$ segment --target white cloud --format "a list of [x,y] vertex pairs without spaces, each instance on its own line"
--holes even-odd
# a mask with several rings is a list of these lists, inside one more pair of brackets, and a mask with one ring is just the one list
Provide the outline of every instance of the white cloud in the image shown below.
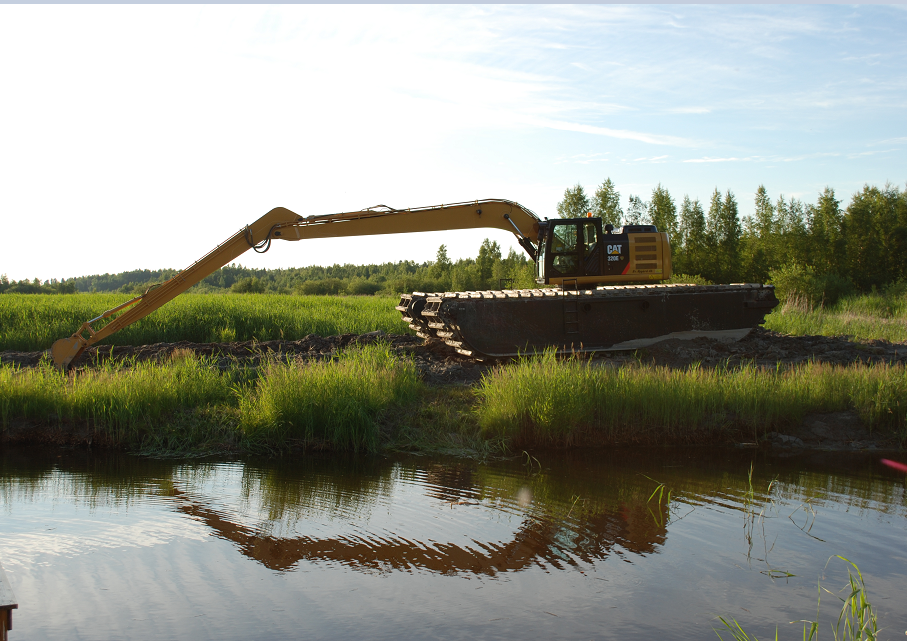
[[570,131],[627,140],[631,140],[648,144],[691,147],[699,145],[696,141],[676,136],[649,133],[636,131],[616,129],[549,119],[529,117],[521,120],[523,122],[540,127],[566,131]]
[[709,163],[732,162],[736,162],[750,160],[746,158],[738,158],[734,157],[722,158],[718,158],[702,157],[704,158],[693,159],[689,159],[682,161],[685,163]]
[[563,164],[567,163],[572,164],[580,164],[584,165],[588,164],[605,162],[609,162],[609,159],[604,157],[611,152],[600,152],[598,153],[594,153],[576,154],[568,157],[564,157],[555,159],[554,164]]
[[667,109],[667,113],[688,114],[707,114],[712,112],[712,110],[708,108],[704,107],[681,107],[677,108]]
[[847,158],[855,158],[893,152],[898,151],[897,149],[888,149],[884,150],[879,150],[860,152],[853,153],[847,154]]
[[891,138],[872,143],[870,144],[877,145],[898,144],[907,143],[907,136],[902,137]]

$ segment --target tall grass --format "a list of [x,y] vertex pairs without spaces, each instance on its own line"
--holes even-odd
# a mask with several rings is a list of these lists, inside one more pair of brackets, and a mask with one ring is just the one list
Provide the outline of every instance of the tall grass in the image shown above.
[[221,370],[189,353],[163,364],[151,362],[109,364],[101,368],[60,374],[47,362],[36,368],[0,367],[0,424],[4,430],[21,421],[54,427],[73,423],[86,426],[114,443],[142,449],[189,450],[216,446],[246,449],[283,449],[290,444],[327,446],[339,449],[374,449],[377,443],[382,413],[393,406],[413,400],[423,388],[412,362],[397,359],[387,346],[371,345],[343,352],[335,360],[306,364],[272,362],[256,377],[243,368]]
[[[812,641],[818,638],[821,595],[823,591],[839,600],[842,606],[836,622],[830,626],[834,641],[877,641],[879,631],[877,614],[869,601],[866,586],[861,572],[856,564],[843,556],[835,555],[832,559],[836,558],[847,563],[848,583],[843,589],[844,597],[830,591],[819,584],[819,598],[817,602],[816,620],[803,620],[795,622],[803,624],[803,641]],[[719,616],[719,620],[735,641],[758,641],[757,637],[749,635],[735,619],[728,620]],[[723,639],[720,632],[716,630],[717,637]],[[776,628],[775,639],[779,636]]]
[[224,369],[187,351],[164,363],[109,361],[100,367],[60,374],[46,361],[36,368],[0,367],[0,426],[5,430],[25,424],[86,427],[115,443],[146,449],[191,450],[209,446],[277,450],[298,445],[369,451],[390,441],[398,447],[498,450],[506,446],[616,442],[680,442],[703,441],[746,430],[754,436],[800,423],[806,413],[856,409],[869,427],[897,432],[907,439],[907,369],[902,365],[801,365],[788,369],[764,369],[750,365],[731,368],[674,370],[644,364],[614,369],[581,359],[558,360],[551,352],[490,371],[476,388],[455,393],[427,392],[412,361],[398,358],[390,347],[381,344],[343,351],[331,360],[302,362],[268,361],[259,370],[237,366]]
[[712,369],[694,367],[682,370],[644,365],[615,369],[579,359],[559,361],[551,351],[539,357],[527,358],[485,376],[478,387],[478,420],[486,435],[520,442],[570,444],[580,442],[702,440],[728,430],[749,430],[754,436],[800,422],[806,413],[856,409],[870,426],[904,431],[907,393],[907,372],[902,365],[838,366],[807,364],[789,369],[766,370],[752,365]]
[[889,292],[878,292],[841,299],[836,305],[828,307],[814,307],[803,297],[791,297],[782,306],[766,317],[765,328],[782,333],[796,335],[849,335],[858,340],[884,339],[893,342],[907,342],[907,296],[893,287]]
[[156,423],[170,419],[175,412],[231,402],[230,379],[201,359],[190,356],[162,364],[146,362],[130,367],[110,361],[101,368],[86,370],[69,376],[59,373],[47,362],[36,368],[20,369],[8,366],[0,367],[0,421],[5,429],[14,419],[33,420],[50,425],[74,421],[86,423],[90,428],[107,433],[117,441],[131,441],[139,431],[153,427]]
[[[349,333],[359,334],[379,330],[391,333],[410,333],[394,307],[399,299],[384,297],[293,296],[270,294],[183,294],[145,318],[115,334],[103,343],[115,345],[137,345],[186,340],[196,342],[223,342],[252,340],[299,339],[309,334],[328,336]],[[57,339],[71,335],[82,323],[131,298],[127,295],[111,294],[45,295],[3,294],[0,298],[0,350],[33,351],[47,349]]]
[[272,364],[265,369],[252,393],[240,395],[240,428],[248,439],[278,446],[295,440],[305,442],[326,442],[335,447],[356,450],[374,450],[378,444],[379,419],[381,412],[388,407],[413,401],[422,389],[417,370],[411,361],[397,359],[391,349],[385,346],[370,346],[359,350],[343,352],[332,362],[313,362],[299,366]]

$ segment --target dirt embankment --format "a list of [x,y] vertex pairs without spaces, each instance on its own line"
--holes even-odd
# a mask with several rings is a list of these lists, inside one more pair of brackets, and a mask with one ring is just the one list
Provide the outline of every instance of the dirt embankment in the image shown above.
[[[375,332],[362,335],[349,334],[329,337],[310,335],[295,341],[281,340],[226,343],[193,343],[185,341],[137,346],[94,346],[85,351],[78,364],[78,368],[90,368],[110,358],[166,361],[175,353],[189,352],[214,358],[219,366],[257,366],[263,361],[274,357],[297,360],[330,359],[338,350],[359,344],[387,342],[400,356],[411,356],[428,384],[470,384],[480,379],[482,373],[501,362],[477,362],[460,355],[441,343],[428,343],[414,336]],[[636,351],[601,352],[593,357],[598,364],[619,366],[632,363],[645,363],[682,369],[695,364],[706,367],[731,366],[748,363],[766,367],[789,366],[810,361],[842,365],[854,363],[907,363],[907,343],[891,343],[881,340],[859,342],[843,337],[808,336],[787,336],[756,327],[746,338],[736,342],[702,338],[691,340],[670,340]],[[35,367],[48,352],[26,352],[0,351],[0,363]]]
[[[330,359],[338,350],[359,344],[386,342],[399,354],[413,359],[425,382],[431,385],[474,385],[490,368],[507,364],[499,362],[477,362],[456,353],[441,343],[429,342],[409,335],[390,335],[375,331],[369,334],[326,337],[310,335],[300,340],[251,341],[234,343],[192,343],[187,341],[123,347],[98,346],[88,349],[79,361],[78,369],[91,368],[111,358],[165,361],[180,353],[193,352],[197,355],[211,357],[219,367],[257,367],[272,358],[304,361]],[[635,352],[604,352],[594,356],[594,362],[599,366],[618,367],[636,363],[645,363],[674,368],[685,368],[695,364],[704,367],[722,367],[750,363],[767,367],[788,367],[810,361],[837,365],[856,364],[907,363],[907,343],[891,343],[880,340],[860,342],[843,337],[805,336],[786,336],[757,327],[743,340],[731,342],[702,338],[689,341],[669,340]],[[768,434],[768,442],[774,447],[794,450],[805,447],[828,449],[867,449],[888,448],[894,445],[867,431],[854,411],[807,416],[799,427],[784,434]],[[29,367],[37,366],[47,352],[7,352],[0,352],[0,363]]]

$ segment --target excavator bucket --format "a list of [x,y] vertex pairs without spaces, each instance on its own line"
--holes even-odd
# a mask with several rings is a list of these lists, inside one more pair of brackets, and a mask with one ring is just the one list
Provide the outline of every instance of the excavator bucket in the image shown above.
[[81,354],[85,347],[85,343],[77,338],[76,336],[60,339],[54,342],[51,348],[51,354],[57,369],[65,372],[70,363],[76,359]]

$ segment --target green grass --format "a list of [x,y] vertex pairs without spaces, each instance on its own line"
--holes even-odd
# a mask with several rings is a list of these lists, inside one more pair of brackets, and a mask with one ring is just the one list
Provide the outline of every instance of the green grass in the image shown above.
[[[411,333],[394,308],[399,299],[393,297],[292,296],[272,294],[183,294],[147,317],[108,338],[104,343],[115,345],[137,345],[184,340],[195,342],[220,342],[281,339],[296,340],[310,334],[326,336],[348,333],[359,334],[379,330],[391,333]],[[857,340],[883,339],[895,342],[907,342],[907,297],[893,289],[885,293],[875,293],[843,299],[831,308],[812,308],[802,301],[791,300],[766,317],[765,327],[781,333],[797,335],[851,335]],[[129,299],[127,295],[113,294],[40,295],[0,294],[0,350],[36,351],[46,349],[57,339],[71,335],[85,321]]]
[[907,296],[892,291],[888,293],[874,293],[842,299],[835,305],[828,308],[813,308],[802,299],[792,298],[766,317],[765,328],[781,333],[795,335],[848,335],[857,340],[883,339],[893,342],[907,342]]
[[21,369],[9,366],[0,367],[0,421],[5,429],[14,420],[32,420],[48,426],[70,421],[82,421],[95,430],[101,430],[117,442],[129,441],[134,433],[173,420],[176,413],[190,410],[200,412],[209,407],[230,403],[231,381],[204,360],[190,356],[162,364],[147,362],[130,367],[110,361],[104,366],[69,376],[59,373],[47,361],[37,368]]
[[400,408],[395,415],[388,416],[389,438],[385,445],[389,449],[400,451],[416,451],[422,453],[436,453],[476,458],[486,458],[491,455],[505,454],[507,450],[505,442],[484,438],[478,424],[476,414],[473,410],[476,400],[474,389],[463,386],[447,386],[443,387],[426,387],[418,403]]
[[263,370],[256,384],[239,394],[240,428],[247,439],[280,448],[291,442],[312,443],[326,442],[336,449],[375,450],[378,444],[378,415],[389,406],[411,403],[423,389],[417,370],[411,361],[397,359],[391,349],[385,346],[370,346],[362,349],[343,353],[333,362],[314,362],[298,367],[273,362]]
[[484,377],[478,388],[478,421],[488,438],[505,439],[516,444],[575,444],[587,442],[688,442],[712,439],[730,430],[746,430],[755,436],[798,424],[807,413],[856,409],[869,426],[904,433],[907,391],[907,372],[902,365],[838,366],[807,364],[790,369],[766,370],[752,365],[723,369],[693,368],[682,370],[644,365],[615,369],[579,359],[560,361],[550,351],[541,357],[527,358]]
[[[839,594],[818,586],[819,595],[815,620],[804,620],[792,622],[803,624],[802,637],[805,641],[818,639],[821,597],[823,591],[841,602],[841,609],[835,623],[830,624],[830,630],[834,641],[876,641],[879,631],[877,614],[869,601],[865,582],[859,568],[855,563],[840,555],[835,555],[829,561],[835,558],[847,563],[848,583]],[[758,641],[757,637],[751,635],[734,619],[729,620],[719,616],[718,619],[734,641]],[[720,632],[715,630],[719,639],[723,639]],[[777,641],[778,633],[777,628],[774,636]]]
[[[296,340],[310,334],[328,336],[349,333],[359,334],[379,330],[389,333],[411,333],[394,308],[399,299],[386,297],[293,296],[272,294],[183,294],[147,317],[115,334],[103,342],[114,345],[138,345],[185,340],[195,342],[220,342],[281,339]],[[129,299],[129,295],[111,294],[42,295],[3,294],[0,298],[0,350],[38,351],[49,348],[55,340],[72,335],[84,322]]]
[[[0,367],[0,417],[4,425],[25,420],[47,425],[81,422],[130,447],[173,450],[219,447],[280,449],[295,444],[321,444],[340,449],[372,449],[387,445],[403,449],[485,452],[547,444],[708,441],[745,430],[754,435],[794,426],[808,413],[856,409],[868,425],[906,436],[907,382],[904,365],[840,366],[809,364],[777,371],[754,367],[675,370],[646,366],[613,369],[582,360],[557,360],[552,354],[526,359],[490,372],[474,390],[424,390],[412,364],[383,353],[359,350],[327,362],[301,366],[271,363],[258,372],[237,367],[219,371],[213,363],[187,354],[166,363],[109,363],[64,378],[47,366],[26,370]],[[271,295],[189,295],[180,296],[162,309],[112,337],[111,344],[146,344],[155,342],[296,339],[307,335],[407,331],[394,308],[395,299],[370,297],[306,297]],[[0,349],[38,350],[71,333],[82,322],[127,299],[121,295],[86,294],[67,296],[7,294],[0,296]],[[907,339],[907,335],[883,334],[907,324],[907,303],[890,293],[846,299],[830,310],[800,309],[793,303],[769,317],[768,327],[789,333],[848,333],[871,338]],[[866,321],[865,330],[854,330],[860,318]]]
[[423,388],[412,362],[398,359],[388,346],[372,345],[341,352],[333,360],[302,363],[271,362],[257,376],[250,370],[238,367],[221,371],[209,360],[184,353],[168,362],[112,363],[105,366],[61,375],[47,362],[36,368],[0,367],[0,424],[5,430],[22,421],[51,427],[71,425],[85,426],[111,443],[145,451],[203,451],[226,448],[253,451],[279,451],[295,445],[357,450],[377,448],[383,412],[416,399]]
[[178,351],[168,362],[109,362],[63,375],[46,362],[35,368],[0,367],[0,419],[3,429],[24,423],[46,426],[86,426],[112,443],[147,451],[196,451],[222,448],[251,451],[279,451],[298,446],[370,451],[382,447],[484,454],[536,446],[629,442],[652,443],[713,442],[744,433],[755,437],[798,424],[807,413],[856,409],[869,426],[906,438],[907,374],[903,365],[836,366],[808,364],[785,370],[769,370],[753,367],[678,370],[644,365],[612,369],[585,360],[557,360],[551,352],[491,371],[476,388],[428,390],[421,382],[413,362],[400,358],[385,344],[343,351],[331,360],[299,362],[269,361],[258,370],[238,366],[220,370],[213,361]]

